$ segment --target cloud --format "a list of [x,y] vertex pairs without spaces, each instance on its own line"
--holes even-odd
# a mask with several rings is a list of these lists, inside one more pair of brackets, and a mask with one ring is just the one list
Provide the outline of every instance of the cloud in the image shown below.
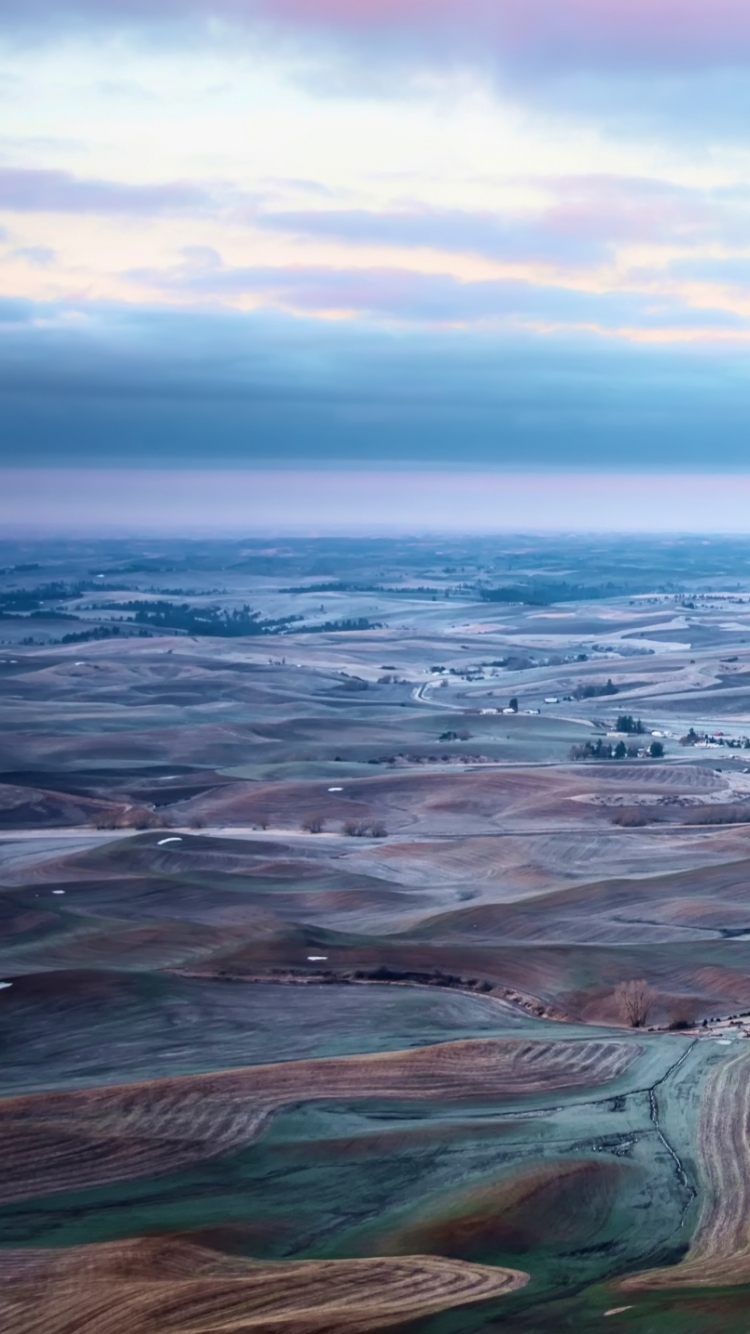
[[97,213],[146,215],[205,207],[211,198],[204,188],[183,182],[149,185],[134,185],[104,180],[75,178],[69,171],[15,168],[0,168],[0,209],[23,212]]
[[665,338],[695,331],[701,337],[711,330],[750,331],[750,316],[744,319],[725,300],[712,303],[705,292],[698,308],[677,292],[658,289],[658,274],[648,273],[642,290],[585,290],[562,278],[557,283],[516,279],[460,279],[445,273],[428,273],[393,267],[264,266],[234,267],[222,265],[213,251],[206,255],[187,253],[185,263],[167,270],[136,270],[127,275],[134,283],[199,306],[214,300],[230,304],[251,302],[267,308],[319,317],[345,316],[363,320],[442,326],[484,324],[512,328],[533,327],[541,331],[568,326],[630,337],[656,332]]
[[22,246],[11,251],[11,256],[23,259],[36,266],[43,267],[49,266],[56,258],[56,251],[50,247],[44,246]]
[[[138,49],[213,48],[280,58],[287,78],[295,79],[316,97],[377,95],[394,99],[428,95],[434,75],[472,76],[494,86],[504,98],[533,112],[595,122],[612,134],[641,136],[654,131],[695,145],[709,143],[716,134],[742,140],[750,102],[750,9],[745,0],[513,0],[339,0],[23,0],[0,0],[0,32],[26,43],[51,45],[70,34],[95,41],[106,35],[134,38]],[[107,81],[111,94],[126,87],[117,78]]]
[[462,466],[727,467],[745,465],[750,413],[750,376],[745,351],[615,345],[575,333],[541,338],[522,331],[380,328],[361,322],[323,322],[271,312],[207,313],[116,307],[32,307],[28,302],[0,331],[0,409],[4,424],[1,462],[22,464],[143,462],[148,465],[318,463],[323,460],[431,465],[460,461]]
[[490,53],[499,60],[547,68],[601,69],[602,65],[619,69],[690,69],[731,66],[750,58],[750,12],[745,0],[657,0],[467,0],[459,6],[452,0],[105,0],[27,0],[23,7],[14,0],[0,0],[0,21],[11,28],[67,22],[128,26],[180,21],[206,24],[218,20],[240,28],[256,25],[362,44],[382,43],[465,58]]
[[299,236],[333,239],[349,245],[381,245],[402,248],[428,248],[440,251],[476,254],[504,260],[539,258],[594,263],[606,257],[606,240],[588,234],[576,235],[574,228],[556,226],[554,217],[425,208],[383,212],[359,210],[260,211],[253,220],[267,229]]
[[37,312],[32,302],[22,298],[16,298],[0,297],[0,325],[13,325],[32,322]]
[[652,179],[598,175],[527,181],[548,199],[546,203],[533,209],[489,212],[422,207],[385,211],[350,210],[256,211],[252,220],[258,225],[299,236],[332,238],[345,243],[433,249],[479,255],[498,260],[542,260],[590,267],[609,259],[616,245],[637,243],[693,245],[747,234],[750,194],[746,191],[698,190]]
[[674,276],[730,286],[735,290],[746,290],[750,285],[750,256],[746,254],[739,256],[718,258],[698,255],[673,261],[669,267],[669,273]]

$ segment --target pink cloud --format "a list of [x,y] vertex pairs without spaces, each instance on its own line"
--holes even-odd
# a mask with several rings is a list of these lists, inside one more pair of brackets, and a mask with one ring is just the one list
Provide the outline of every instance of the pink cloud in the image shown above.
[[16,0],[0,0],[0,22],[16,27],[48,23],[56,29],[69,15],[92,23],[147,24],[172,20],[203,20],[216,17],[244,25],[262,23],[341,39],[399,45],[405,41],[410,52],[470,54],[521,64],[596,68],[609,66],[686,68],[739,63],[750,55],[750,6],[746,0],[185,0],[29,0],[21,7]]
[[683,243],[725,239],[732,234],[746,235],[749,197],[744,193],[692,189],[645,178],[592,175],[534,180],[548,194],[548,202],[535,210],[495,212],[427,208],[389,211],[348,210],[321,208],[298,211],[258,211],[251,220],[270,229],[291,234],[334,238],[348,245],[379,244],[478,254],[506,261],[530,259],[560,263],[592,265],[607,259],[613,246],[634,242]]
[[595,63],[676,66],[735,62],[750,53],[750,7],[745,0],[623,0],[464,0],[460,4],[455,0],[254,0],[216,0],[207,7],[236,18],[259,17],[310,29],[320,27],[334,30],[345,36],[418,37],[429,47],[448,36],[461,50],[488,43],[493,54],[532,63],[590,65]]

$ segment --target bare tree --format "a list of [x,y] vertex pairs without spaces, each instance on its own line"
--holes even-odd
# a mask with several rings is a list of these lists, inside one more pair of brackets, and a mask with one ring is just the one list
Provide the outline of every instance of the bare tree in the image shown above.
[[622,1017],[634,1028],[645,1027],[654,999],[654,994],[645,979],[636,979],[619,983],[615,989],[615,997]]
[[314,834],[320,833],[324,829],[325,819],[320,815],[311,815],[302,820],[301,825],[302,830]]
[[365,837],[382,838],[387,836],[387,830],[385,824],[379,820],[354,820],[350,819],[343,824],[341,830],[342,834],[349,837]]

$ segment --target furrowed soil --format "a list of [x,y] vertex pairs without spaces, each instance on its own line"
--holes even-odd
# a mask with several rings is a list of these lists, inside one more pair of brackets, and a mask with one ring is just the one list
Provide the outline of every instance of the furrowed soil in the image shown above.
[[[640,1334],[746,1334],[750,1271],[747,1037],[750,1019],[750,547],[745,541],[443,539],[5,544],[0,579],[0,1320],[17,1334],[209,1334],[407,1329],[414,1334],[552,1334],[614,1327]],[[642,979],[647,991],[641,1025],[630,1028],[621,988]]]

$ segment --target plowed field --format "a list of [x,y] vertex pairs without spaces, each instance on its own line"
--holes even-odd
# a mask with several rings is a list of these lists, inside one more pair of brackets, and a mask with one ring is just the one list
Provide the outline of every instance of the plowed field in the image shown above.
[[0,1261],[3,1295],[0,1300],[2,1326],[16,1334],[190,1334],[238,1334],[274,1330],[284,1334],[361,1334],[435,1311],[501,1295],[524,1285],[528,1276],[522,1272],[427,1256],[263,1264],[220,1254],[177,1238],[138,1241],[49,1252],[7,1252]]
[[365,1056],[283,1063],[144,1083],[12,1098],[0,1103],[0,1198],[5,1202],[169,1172],[236,1150],[255,1139],[272,1113],[285,1105],[321,1099],[410,1099],[483,1103],[605,1083],[626,1071],[641,1050],[636,1044],[610,1041],[544,1042],[491,1039],[440,1044],[414,1050]]

